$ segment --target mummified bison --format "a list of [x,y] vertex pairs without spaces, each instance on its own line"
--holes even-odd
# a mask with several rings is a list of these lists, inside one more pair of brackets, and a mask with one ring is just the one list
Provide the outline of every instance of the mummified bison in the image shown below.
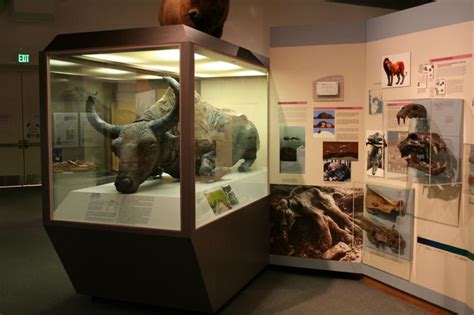
[[[123,193],[134,193],[145,180],[151,176],[157,176],[164,172],[175,178],[180,178],[179,161],[179,131],[178,127],[179,111],[179,83],[171,77],[164,77],[170,87],[158,102],[149,107],[139,119],[132,123],[125,125],[112,125],[102,120],[95,111],[95,99],[92,95],[87,99],[86,106],[87,117],[91,125],[99,132],[113,139],[112,144],[112,151],[120,160],[118,174],[115,181],[116,190]],[[240,159],[245,159],[238,168],[239,172],[247,172],[255,161],[257,151],[259,147],[259,138],[257,130],[253,123],[247,119],[245,115],[238,115],[228,109],[218,109],[201,99],[200,95],[196,91],[195,96],[195,141],[196,173],[201,176],[214,177],[222,167],[230,167],[236,164]]]
[[229,12],[229,4],[230,0],[163,0],[162,4],[160,8],[159,19],[161,25],[170,25],[183,24],[194,28],[219,38],[222,37],[223,27]]

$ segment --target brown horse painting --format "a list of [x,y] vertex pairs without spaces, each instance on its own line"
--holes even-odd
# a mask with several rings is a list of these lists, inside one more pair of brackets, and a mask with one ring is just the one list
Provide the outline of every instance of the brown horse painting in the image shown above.
[[[394,63],[391,62],[389,58],[385,58],[383,62],[383,67],[387,75],[387,82],[388,80],[387,86],[392,86],[393,82],[393,78],[396,74],[397,78],[397,83],[396,81],[395,85],[403,85],[404,80],[406,75],[407,75],[407,72],[405,72],[405,66],[403,61],[398,61]],[[401,81],[400,83],[400,79],[401,77]]]

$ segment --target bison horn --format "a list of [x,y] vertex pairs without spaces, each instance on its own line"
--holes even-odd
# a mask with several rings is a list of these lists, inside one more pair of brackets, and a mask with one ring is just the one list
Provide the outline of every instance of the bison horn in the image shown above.
[[86,102],[86,108],[87,118],[90,124],[99,132],[113,139],[119,137],[122,127],[117,125],[110,124],[101,119],[97,113],[95,109],[95,95],[90,95]]
[[176,126],[179,120],[179,101],[180,95],[179,93],[180,89],[180,85],[174,78],[170,77],[162,77],[170,86],[174,93],[175,97],[175,101],[172,109],[167,115],[160,119],[155,120],[149,123],[150,129],[157,135],[161,135],[173,127]]

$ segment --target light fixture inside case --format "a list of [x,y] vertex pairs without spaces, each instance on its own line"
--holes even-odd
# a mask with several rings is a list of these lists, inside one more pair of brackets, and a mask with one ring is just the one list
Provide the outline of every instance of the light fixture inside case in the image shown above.
[[[165,49],[142,51],[118,52],[77,55],[73,57],[78,63],[56,59],[50,59],[51,72],[55,73],[64,72],[63,67],[70,67],[67,72],[75,75],[84,76],[90,76],[99,78],[96,74],[101,74],[100,78],[103,79],[105,74],[107,80],[132,80],[155,79],[161,78],[162,73],[179,75],[179,66],[180,50],[176,48]],[[252,76],[262,76],[266,75],[266,71],[259,71],[258,67],[251,66],[247,67],[246,64],[239,64],[223,60],[218,60],[224,58],[204,56],[205,52],[198,51],[194,53],[195,65],[195,77],[200,78],[235,77]],[[82,64],[81,60],[87,61]]]

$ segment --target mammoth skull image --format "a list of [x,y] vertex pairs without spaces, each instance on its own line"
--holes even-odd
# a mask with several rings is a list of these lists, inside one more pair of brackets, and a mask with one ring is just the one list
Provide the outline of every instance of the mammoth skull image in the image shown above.
[[[116,190],[122,193],[135,193],[143,182],[151,176],[160,176],[164,172],[175,178],[180,178],[180,147],[178,122],[179,118],[179,101],[180,85],[176,80],[170,77],[163,77],[170,87],[159,101],[149,107],[139,119],[132,123],[125,125],[114,125],[106,122],[100,118],[95,109],[95,97],[89,96],[86,103],[86,112],[89,123],[99,132],[112,139],[112,151],[120,159],[118,173],[115,182]],[[195,166],[197,175],[218,179],[219,175],[223,173],[222,169],[232,167],[240,160],[244,160],[238,168],[239,172],[248,172],[255,160],[259,145],[259,137],[256,127],[245,115],[238,115],[227,109],[219,109],[202,100],[200,96],[196,91],[195,96]],[[216,143],[232,153],[218,165],[216,158]]]
[[[407,162],[408,167],[411,167],[419,170],[427,174],[437,176],[445,172],[444,175],[448,178],[454,177],[452,170],[444,172],[448,169],[449,161],[451,160],[446,143],[444,141],[437,133],[418,132],[408,133],[407,138],[401,141],[398,146],[401,155]],[[453,165],[454,169],[457,165]]]

